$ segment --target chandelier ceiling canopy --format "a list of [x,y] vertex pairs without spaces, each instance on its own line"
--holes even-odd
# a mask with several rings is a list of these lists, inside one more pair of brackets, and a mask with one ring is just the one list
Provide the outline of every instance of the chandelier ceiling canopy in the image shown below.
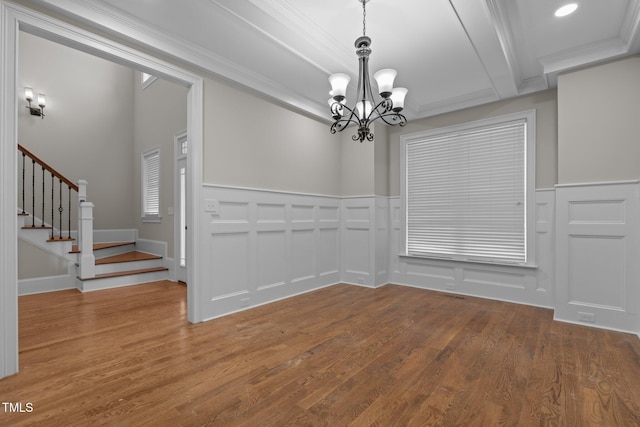
[[388,125],[398,125],[403,126],[408,122],[401,112],[404,107],[404,100],[408,90],[401,87],[393,88],[393,83],[397,73],[394,69],[383,69],[373,74],[378,86],[378,92],[381,98],[379,101],[374,98],[369,75],[368,63],[371,52],[371,40],[366,34],[366,3],[371,0],[357,0],[362,3],[363,11],[363,35],[355,41],[356,53],[359,59],[359,74],[355,107],[348,107],[346,97],[347,87],[350,81],[349,75],[342,73],[332,74],[329,78],[332,88],[329,101],[332,118],[335,120],[330,129],[332,134],[343,130],[350,124],[354,124],[358,127],[357,134],[351,138],[355,141],[373,140],[374,136],[370,128],[371,123],[378,120]]

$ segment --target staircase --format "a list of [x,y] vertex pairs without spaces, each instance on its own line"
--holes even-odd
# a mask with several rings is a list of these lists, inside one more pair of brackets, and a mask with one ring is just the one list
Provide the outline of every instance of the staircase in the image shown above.
[[[124,241],[122,242],[102,242],[93,244],[95,259],[95,277],[82,279],[75,274],[68,279],[71,284],[69,288],[74,287],[83,292],[119,287],[169,279],[169,269],[163,265],[163,256],[144,252],[136,250],[136,241]],[[19,237],[25,241],[55,256],[65,259],[74,266],[73,272],[78,268],[78,257],[80,253],[72,238],[68,239],[51,238],[51,226],[31,226],[31,215],[18,213]],[[106,234],[102,230],[101,235]]]
[[[168,279],[168,273],[169,269],[163,266],[163,256],[137,251],[135,242],[125,242],[93,243],[95,259],[95,277],[82,279],[77,277],[78,289],[84,292],[143,283]],[[73,246],[72,253],[77,253],[77,247]]]
[[[110,241],[122,239],[122,230],[111,232],[103,230],[94,234],[93,227],[93,204],[86,201],[86,181],[81,180],[77,186],[19,144],[22,155],[21,205],[18,209],[19,238],[52,255],[66,260],[69,264],[69,280],[64,279],[65,289],[76,288],[84,292],[169,279],[169,269],[163,265],[163,256],[136,249],[137,231],[130,229],[125,241]],[[77,192],[78,231],[71,230],[73,201],[72,192]],[[60,290],[60,276],[53,278],[50,290]],[[46,283],[39,282],[38,290],[49,289]],[[150,248],[149,241],[142,241],[145,248]],[[49,215],[49,222],[44,218]]]

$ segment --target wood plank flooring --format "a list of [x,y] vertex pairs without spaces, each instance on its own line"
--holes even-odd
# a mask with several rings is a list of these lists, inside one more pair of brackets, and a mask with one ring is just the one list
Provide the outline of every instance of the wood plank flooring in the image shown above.
[[640,426],[640,341],[637,336],[554,322],[550,310],[389,285],[376,290],[342,284],[193,326],[186,321],[186,286],[169,282],[154,283],[83,294],[73,290],[20,297],[20,374],[0,380],[0,401],[32,405],[32,412],[14,413],[0,407],[0,426],[77,426],[348,426]]

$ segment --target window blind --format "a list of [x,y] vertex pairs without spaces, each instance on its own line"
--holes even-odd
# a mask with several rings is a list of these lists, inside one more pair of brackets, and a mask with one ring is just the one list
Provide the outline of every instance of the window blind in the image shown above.
[[143,155],[143,216],[159,216],[160,178],[160,154],[158,149]]
[[406,174],[407,254],[421,256],[443,256],[456,259],[473,260],[486,260],[510,263],[526,263],[526,119],[506,123],[427,137],[408,143],[406,149]]

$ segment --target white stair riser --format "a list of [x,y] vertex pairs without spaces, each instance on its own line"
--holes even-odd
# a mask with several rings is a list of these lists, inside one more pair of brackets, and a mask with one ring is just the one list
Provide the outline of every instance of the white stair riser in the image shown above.
[[158,259],[156,260],[150,260],[136,261],[98,265],[95,266],[96,275],[114,273],[124,271],[138,270],[163,266],[162,259]]
[[160,271],[158,272],[154,272],[132,275],[89,280],[82,281],[78,280],[78,284],[77,286],[80,291],[85,292],[114,288],[145,283],[170,279],[169,278],[169,271]]
[[94,250],[94,256],[98,259],[107,257],[121,254],[131,252],[135,250],[135,244],[131,244],[103,249]]

